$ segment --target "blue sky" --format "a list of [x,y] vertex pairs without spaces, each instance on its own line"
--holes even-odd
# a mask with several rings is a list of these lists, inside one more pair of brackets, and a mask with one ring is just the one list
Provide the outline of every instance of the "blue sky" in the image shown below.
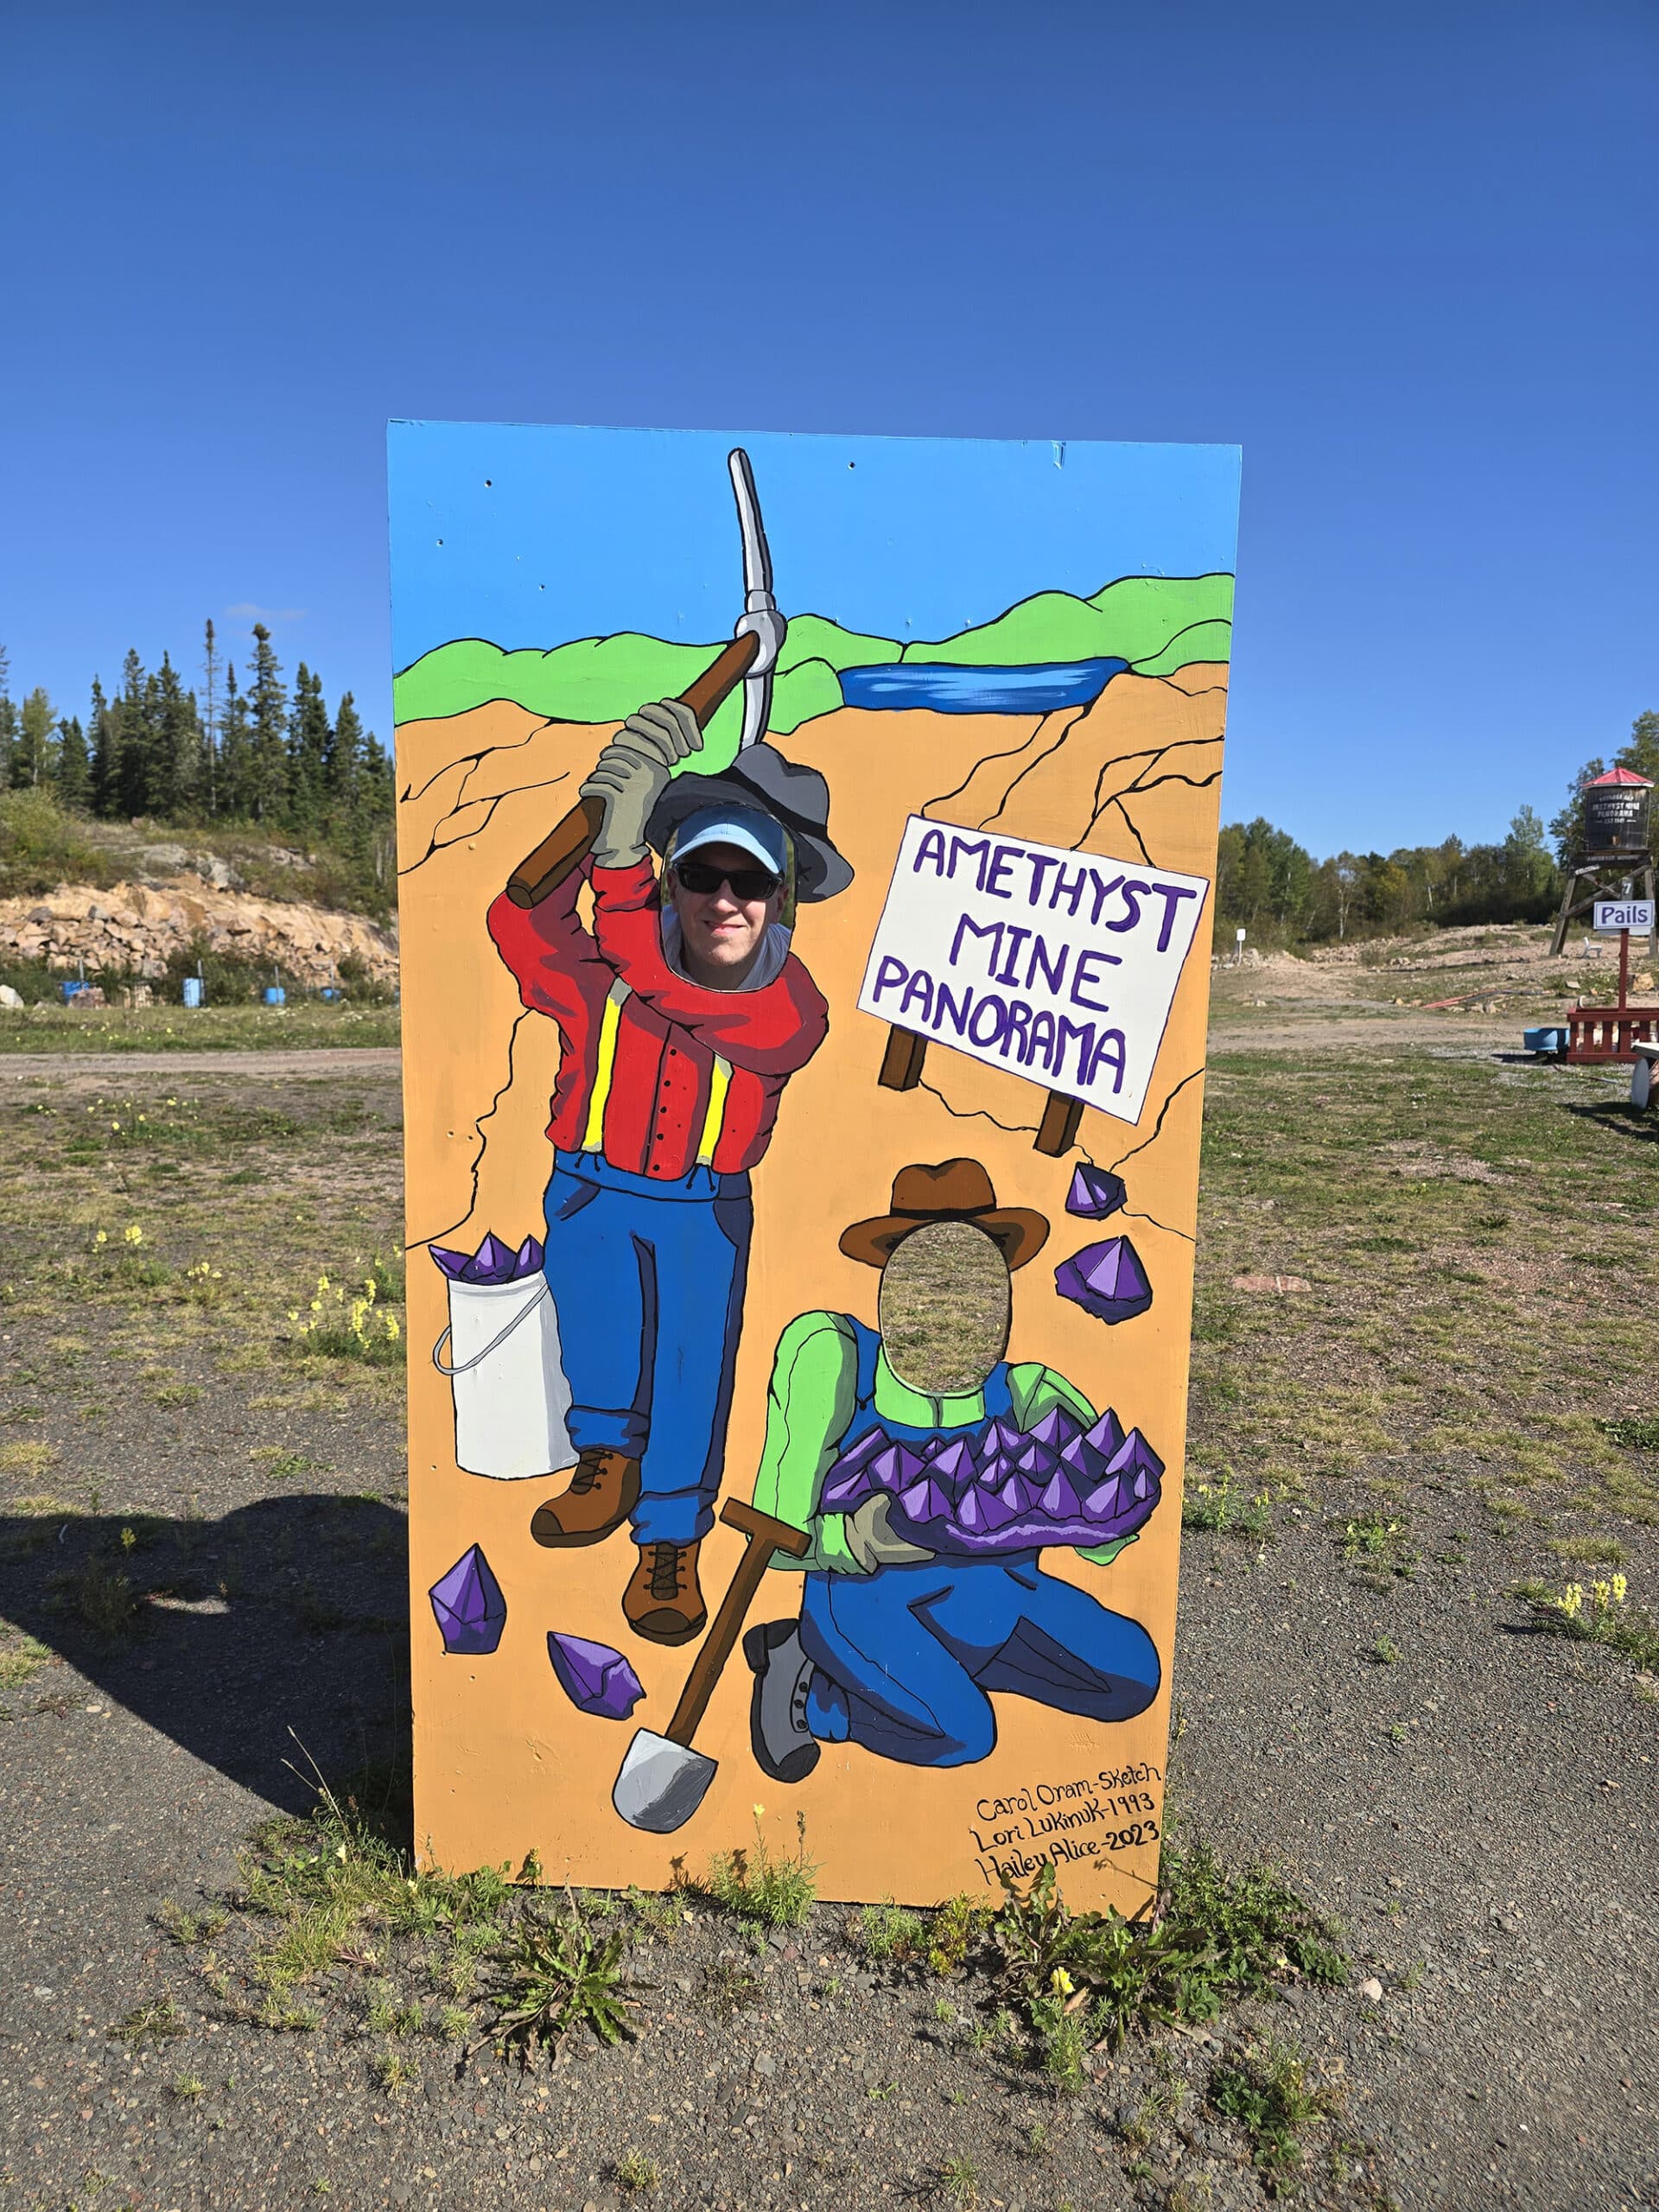
[[872,434],[1239,444],[1244,467],[1227,817],[1266,812],[1318,849],[1497,833],[1522,800],[1550,810],[1573,767],[1659,700],[1654,642],[1659,295],[1649,112],[1659,26],[1649,0],[1405,0],[1390,10],[1085,0],[804,0],[797,6],[502,4],[291,5],[276,14],[157,0],[146,9],[63,0],[0,25],[6,340],[0,350],[0,623],[16,690],[40,683],[71,707],[130,645],[194,662],[204,615],[235,642],[264,608],[289,665],[305,657],[389,727],[384,426],[389,418],[637,423]]
[[542,647],[629,629],[686,643],[724,638],[743,607],[741,552],[727,455],[739,442],[750,456],[783,613],[825,614],[847,628],[906,641],[938,639],[996,616],[1039,589],[1089,596],[1120,575],[1197,575],[1234,568],[1238,489],[1238,451],[1230,448],[837,437],[791,433],[671,432],[421,423],[392,424],[389,438],[394,664],[400,669],[449,638],[481,637],[505,647]]

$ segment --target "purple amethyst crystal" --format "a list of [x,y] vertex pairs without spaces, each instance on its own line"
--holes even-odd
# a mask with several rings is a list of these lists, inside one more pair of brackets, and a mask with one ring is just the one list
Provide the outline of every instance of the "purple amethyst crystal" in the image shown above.
[[1011,1459],[1025,1446],[1025,1434],[1012,1419],[1005,1416],[1000,1416],[993,1421],[987,1433],[987,1444]]
[[1081,1502],[1077,1492],[1063,1471],[1057,1471],[1043,1492],[1039,1502],[1043,1514],[1055,1522],[1065,1522],[1075,1517],[1081,1510]]
[[1108,1477],[1084,1498],[1084,1512],[1090,1521],[1103,1522],[1115,1516],[1119,1512],[1122,1485],[1116,1477]]
[[952,1511],[952,1500],[931,1477],[924,1476],[906,1488],[894,1501],[906,1519],[913,1523],[929,1523],[947,1519]]
[[928,1463],[928,1472],[932,1478],[953,1495],[959,1495],[964,1487],[973,1480],[976,1471],[973,1447],[967,1438],[957,1437],[946,1440]]
[[878,1426],[867,1429],[853,1444],[843,1450],[838,1457],[837,1465],[844,1468],[864,1467],[887,1446],[889,1441],[884,1430]]
[[999,1490],[1012,1471],[1012,1463],[1000,1452],[990,1450],[980,1460],[976,1478],[980,1486],[986,1491]]
[[1058,1455],[1040,1444],[1028,1440],[1014,1461],[1015,1468],[1037,1491],[1046,1484],[1055,1471]]
[[872,1484],[897,1492],[912,1484],[921,1471],[924,1463],[917,1453],[902,1444],[890,1443],[869,1461],[868,1471]]
[[1027,1513],[1035,1503],[1039,1492],[1020,1472],[1016,1471],[1010,1474],[996,1494],[1008,1508],[1011,1515],[1019,1516]]
[[1136,1429],[1131,1429],[1118,1453],[1113,1458],[1109,1471],[1128,1482],[1136,1500],[1145,1498],[1160,1484],[1165,1465]]
[[839,1461],[829,1471],[821,1494],[821,1505],[823,1510],[844,1512],[850,1510],[872,1491],[872,1484],[867,1466]]
[[1057,1453],[1082,1433],[1082,1426],[1064,1407],[1056,1404],[1027,1433],[1028,1439]]
[[448,1655],[481,1656],[495,1652],[504,1631],[507,1610],[504,1594],[480,1547],[474,1543],[431,1588],[429,1594]]
[[1141,1262],[1128,1237],[1124,1235],[1086,1247],[1055,1268],[1056,1292],[1109,1324],[1116,1324],[1147,1312],[1153,1301],[1153,1290]]
[[1124,1206],[1128,1189],[1123,1179],[1114,1173],[1085,1164],[1077,1167],[1065,1203],[1066,1211],[1075,1216],[1094,1218],[1106,1217]]
[[1015,1516],[995,1492],[975,1484],[967,1490],[955,1510],[955,1525],[965,1536],[984,1538],[993,1536]]
[[582,1713],[618,1721],[627,1717],[645,1693],[639,1677],[626,1656],[603,1643],[553,1630],[547,1637],[549,1656],[556,1676],[568,1697]]
[[499,1285],[518,1281],[541,1271],[543,1260],[543,1245],[533,1236],[527,1236],[516,1251],[488,1231],[475,1253],[471,1255],[437,1246],[429,1247],[435,1262],[449,1280],[476,1285]]

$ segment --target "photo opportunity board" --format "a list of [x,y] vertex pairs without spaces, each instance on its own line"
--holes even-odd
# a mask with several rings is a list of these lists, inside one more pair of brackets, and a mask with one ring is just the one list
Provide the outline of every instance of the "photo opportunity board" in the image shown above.
[[[416,1835],[423,1861],[452,1868],[537,1860],[547,1881],[662,1887],[754,1837],[793,1850],[799,1817],[823,1896],[924,1904],[1057,1868],[1073,1904],[1136,1909],[1156,1879],[1168,1735],[1213,878],[1230,645],[1238,468],[1235,449],[397,423],[390,442],[406,1135]],[[881,1334],[883,1271],[908,1238],[963,1229],[1010,1295],[1007,1342],[969,1386],[930,1396]],[[715,832],[760,819],[753,851],[782,855],[784,876],[744,989],[714,988],[663,895],[714,876],[718,898],[771,887],[769,867]]]

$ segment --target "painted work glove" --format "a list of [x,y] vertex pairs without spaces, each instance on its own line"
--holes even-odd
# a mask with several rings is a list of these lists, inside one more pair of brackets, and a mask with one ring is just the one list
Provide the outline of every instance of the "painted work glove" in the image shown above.
[[607,868],[625,868],[637,863],[646,853],[645,827],[677,763],[702,748],[702,735],[691,709],[677,699],[642,705],[604,748],[591,774],[580,787],[582,797],[600,799],[605,816],[592,850],[595,864]]
[[865,1498],[853,1512],[846,1516],[844,1532],[848,1548],[865,1573],[872,1573],[880,1567],[925,1561],[933,1558],[935,1554],[899,1536],[889,1526],[890,1495],[879,1491]]

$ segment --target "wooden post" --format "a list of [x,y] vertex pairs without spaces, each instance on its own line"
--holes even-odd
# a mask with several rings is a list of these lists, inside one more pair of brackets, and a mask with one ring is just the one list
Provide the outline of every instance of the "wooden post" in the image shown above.
[[918,1084],[927,1052],[927,1039],[896,1027],[890,1027],[888,1039],[878,1080],[880,1086],[900,1091],[912,1090]]
[[1084,1107],[1084,1102],[1052,1090],[1047,1095],[1046,1106],[1033,1146],[1036,1150],[1050,1157],[1059,1157],[1068,1151],[1075,1141]]

